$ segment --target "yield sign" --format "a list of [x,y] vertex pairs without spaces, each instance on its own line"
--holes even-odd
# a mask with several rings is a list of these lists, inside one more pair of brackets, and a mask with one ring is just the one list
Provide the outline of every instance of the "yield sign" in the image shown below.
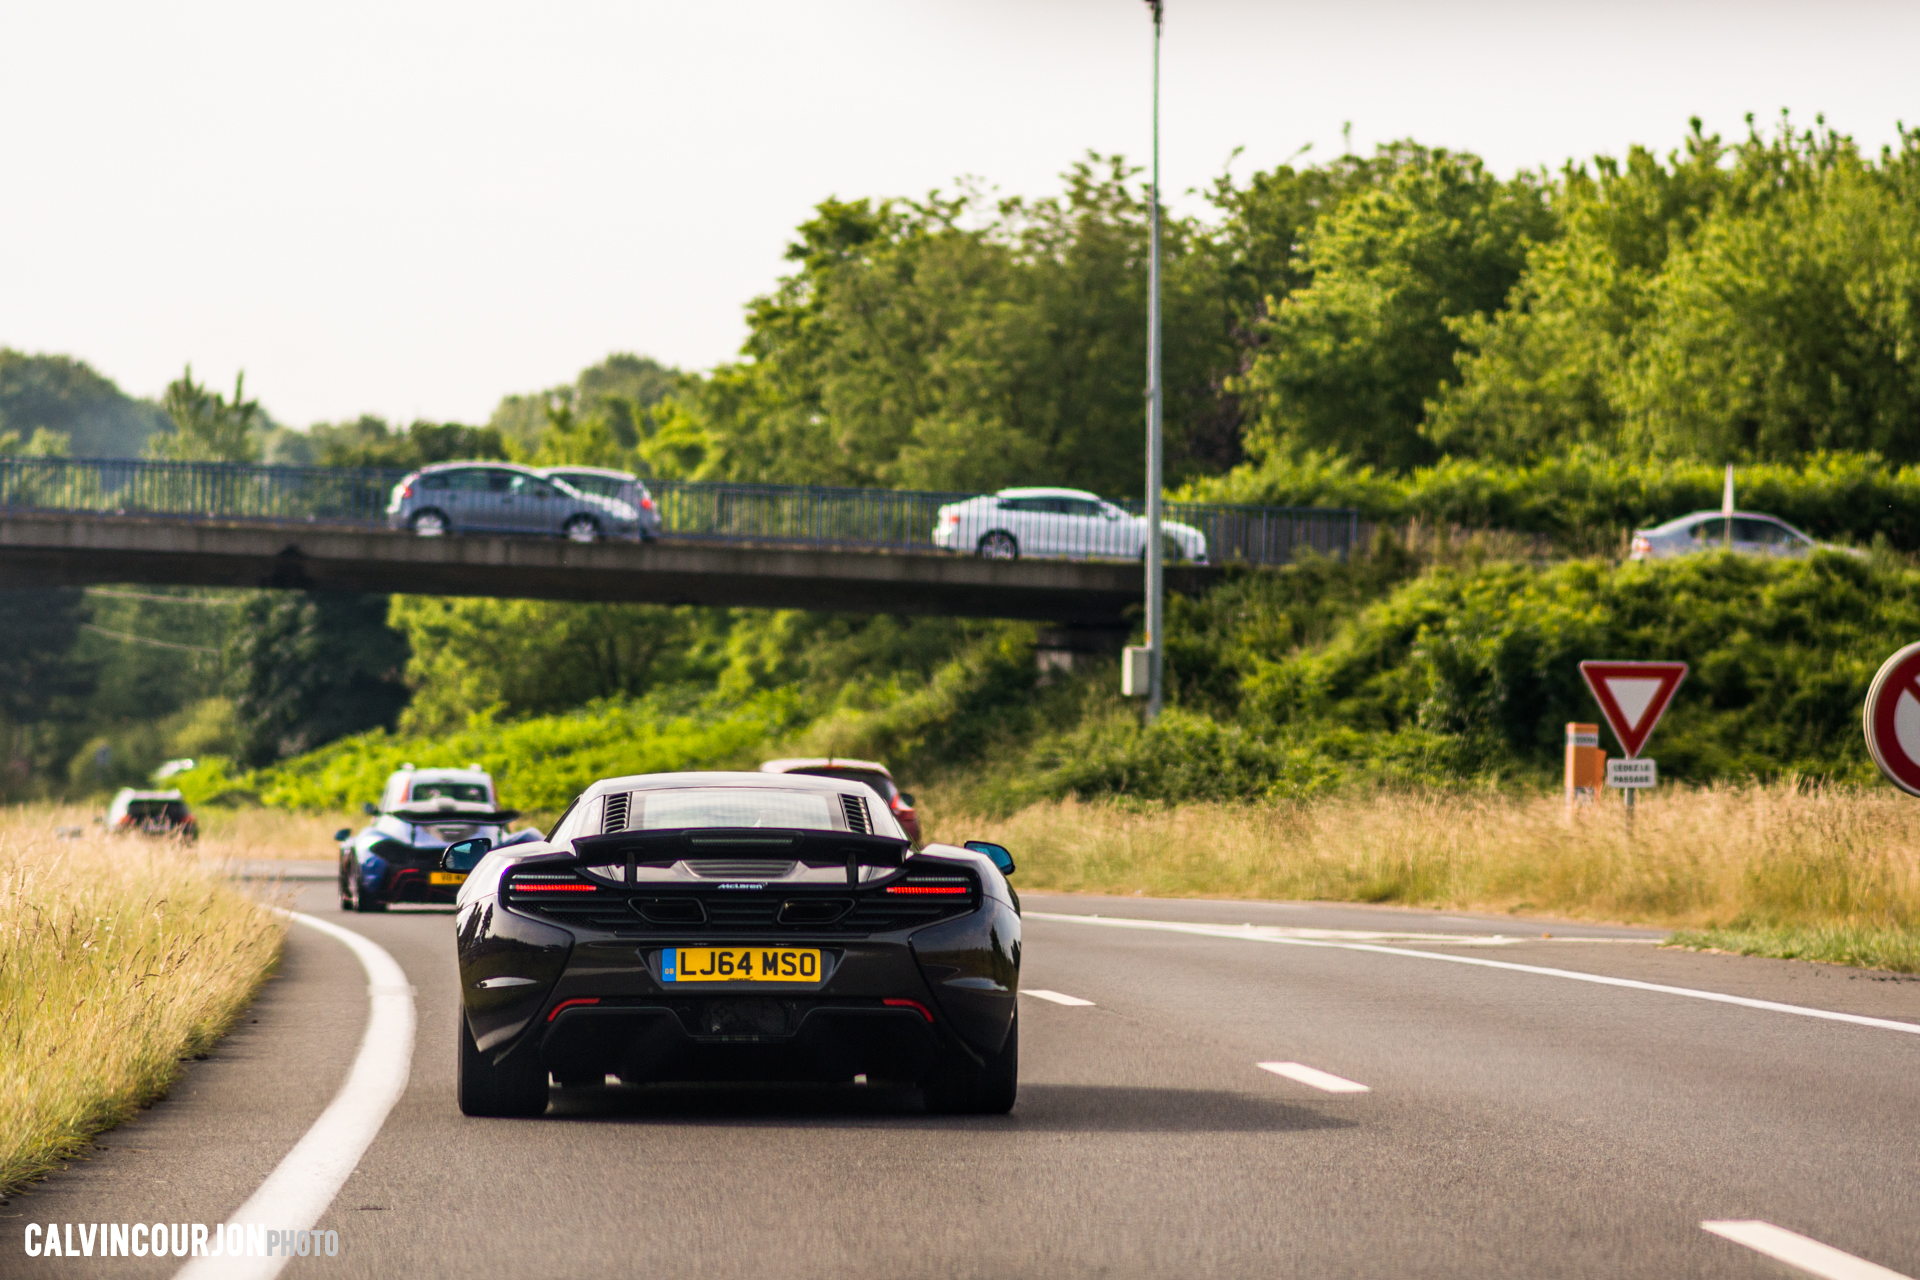
[[1688,671],[1687,664],[1678,662],[1584,661],[1579,664],[1581,672],[1628,758],[1636,758]]

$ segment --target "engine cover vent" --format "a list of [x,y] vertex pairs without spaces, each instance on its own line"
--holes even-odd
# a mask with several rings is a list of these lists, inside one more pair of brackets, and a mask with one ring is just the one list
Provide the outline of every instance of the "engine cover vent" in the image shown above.
[[859,796],[842,793],[841,800],[847,824],[849,830],[862,834],[872,834],[872,827],[864,798]]
[[602,834],[618,833],[627,829],[631,797],[631,793],[613,793],[606,796]]

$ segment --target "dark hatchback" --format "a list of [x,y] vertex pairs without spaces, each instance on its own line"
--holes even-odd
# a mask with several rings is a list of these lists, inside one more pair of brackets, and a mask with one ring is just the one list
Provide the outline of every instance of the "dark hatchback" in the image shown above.
[[549,1085],[702,1081],[887,1082],[918,1085],[931,1111],[1004,1114],[1017,1095],[1020,920],[1018,900],[1005,878],[1013,861],[999,846],[933,846],[915,853],[879,796],[859,783],[796,775],[694,773],[627,777],[596,782],[571,805],[547,841],[488,851],[481,840],[453,845],[446,858],[452,870],[472,869],[459,895],[457,946],[464,1014],[460,1024],[459,1101],[468,1115],[539,1115],[547,1106]]

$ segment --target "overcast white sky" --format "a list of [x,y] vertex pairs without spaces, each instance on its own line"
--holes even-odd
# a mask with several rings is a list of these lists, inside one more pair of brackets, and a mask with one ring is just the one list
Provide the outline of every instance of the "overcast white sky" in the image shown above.
[[[1088,148],[1147,156],[1150,29],[1143,0],[637,0],[556,4],[0,2],[0,346],[81,356],[133,394],[156,395],[184,364],[229,387],[236,369],[279,420],[298,425],[371,411],[394,417],[483,421],[501,394],[557,384],[612,350],[633,350],[696,369],[730,358],[743,336],[742,304],[774,283],[790,231],[822,197],[920,193],[972,173],[1009,192],[1047,193],[1059,171]],[[1920,4],[1864,0],[1622,3],[1168,0],[1163,80],[1163,162],[1170,191],[1206,183],[1242,145],[1236,172],[1274,165],[1310,141],[1317,156],[1337,154],[1346,120],[1357,148],[1399,136],[1480,152],[1503,173],[1642,143],[1673,148],[1693,113],[1732,136],[1746,113],[1815,115],[1877,147],[1916,111]]]

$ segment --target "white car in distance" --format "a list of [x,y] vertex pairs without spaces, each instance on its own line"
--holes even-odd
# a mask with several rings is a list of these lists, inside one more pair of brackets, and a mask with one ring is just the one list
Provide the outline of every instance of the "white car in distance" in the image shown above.
[[[1042,558],[1143,558],[1147,541],[1147,520],[1124,511],[1090,492],[1063,488],[1033,487],[1008,489],[939,508],[932,537],[936,547],[995,559]],[[1165,559],[1207,563],[1207,539],[1201,531],[1180,522],[1162,521]]]

